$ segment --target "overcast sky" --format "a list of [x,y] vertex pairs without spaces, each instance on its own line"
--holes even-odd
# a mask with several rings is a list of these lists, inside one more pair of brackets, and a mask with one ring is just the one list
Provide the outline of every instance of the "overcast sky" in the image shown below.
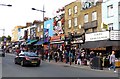
[[[12,7],[2,6],[0,6],[0,29],[3,29],[4,27],[5,31],[5,35],[7,36],[8,35],[12,35],[12,32],[11,32],[14,27],[17,26],[21,25],[22,26],[26,25],[26,22],[33,22],[35,20],[42,20],[42,12],[34,11],[30,9],[33,8],[33,7],[37,9],[42,10],[43,8],[43,4],[45,7],[45,12],[46,10],[45,16],[48,17],[53,18],[51,17],[55,16],[55,13],[58,8],[61,8],[65,6],[63,5],[66,5],[76,0],[0,0],[0,4],[9,4],[13,5]],[[3,35],[3,31],[1,30],[0,31],[0,36]]]

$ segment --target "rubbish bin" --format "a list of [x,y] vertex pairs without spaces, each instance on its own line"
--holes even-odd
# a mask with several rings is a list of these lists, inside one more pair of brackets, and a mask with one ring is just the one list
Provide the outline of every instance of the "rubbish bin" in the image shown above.
[[91,60],[90,65],[91,69],[96,69],[103,70],[102,63],[102,59],[99,57],[95,57]]
[[109,59],[104,58],[103,61],[103,67],[109,67]]

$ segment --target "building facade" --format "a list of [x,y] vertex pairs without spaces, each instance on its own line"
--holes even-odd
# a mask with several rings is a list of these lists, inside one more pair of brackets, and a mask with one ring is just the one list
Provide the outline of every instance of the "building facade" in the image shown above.
[[38,39],[42,39],[43,37],[43,22],[40,22],[37,27],[36,32],[36,36],[40,38]]
[[[102,8],[101,4],[103,3],[99,2],[90,2],[85,3],[81,2],[82,6],[81,9],[81,13],[79,19],[82,19],[80,20],[81,22],[81,26],[83,26],[85,33],[88,33],[101,31],[101,27],[102,17],[102,12],[101,8],[102,10],[101,6]],[[86,7],[86,5],[89,3],[90,5]]]
[[118,0],[113,1],[115,0],[104,0],[104,2],[102,4],[102,22],[108,25],[108,29],[111,30],[120,30],[120,1]]
[[81,32],[80,28],[81,30],[80,19],[78,17],[80,14],[81,5],[80,2],[74,1],[76,2],[73,2],[65,6],[65,35],[69,35],[69,33],[73,33],[76,32],[80,33]]
[[25,26],[15,26],[13,30],[12,31],[12,37],[11,41],[16,42],[14,41],[19,41],[19,40],[21,37],[20,38],[21,34],[20,36],[21,32],[21,28]]

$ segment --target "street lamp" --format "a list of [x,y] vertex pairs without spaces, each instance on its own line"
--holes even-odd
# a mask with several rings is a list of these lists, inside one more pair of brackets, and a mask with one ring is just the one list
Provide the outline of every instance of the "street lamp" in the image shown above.
[[44,21],[44,13],[47,11],[44,11],[44,7],[43,5],[43,10],[39,10],[35,8],[30,8],[33,10],[39,11],[43,13],[43,23]]
[[[43,10],[39,10],[35,8],[30,8],[33,10],[39,11],[43,13],[43,42],[44,40],[44,14],[46,11],[44,9],[44,4],[43,6]],[[43,44],[42,45],[43,47]],[[43,51],[44,53],[44,50]]]
[[8,4],[9,5],[4,4],[0,4],[1,6],[5,6],[12,7],[12,5]]
[[43,41],[44,39],[44,14],[46,11],[44,9],[44,4],[43,6],[43,10],[39,10],[35,8],[30,8],[33,10],[39,11],[43,13]]
[[[4,4],[0,4],[0,6],[5,6],[12,7],[12,5],[8,4],[9,5]],[[3,35],[4,37],[5,30],[6,29],[0,29],[1,30],[3,31]]]

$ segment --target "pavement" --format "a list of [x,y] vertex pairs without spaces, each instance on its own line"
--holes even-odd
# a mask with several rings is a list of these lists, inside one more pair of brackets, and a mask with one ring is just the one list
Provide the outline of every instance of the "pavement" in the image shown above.
[[[115,73],[115,72],[111,69],[112,70],[108,70],[108,68],[103,68],[103,70],[96,69],[92,69],[88,66],[83,65],[79,65],[72,63],[71,66],[68,62],[67,64],[63,62],[59,62],[58,60],[57,64],[54,60],[51,60],[50,62],[47,60],[45,61],[41,61],[43,62],[52,63],[53,64],[60,65],[66,67],[74,67],[84,69],[91,70],[95,71],[102,72]],[[11,54],[7,53],[7,55],[16,56],[15,54]],[[118,73],[120,72],[118,67],[117,69],[116,67],[116,71],[118,71],[116,73]]]
[[[71,66],[68,62],[67,64],[63,62],[58,62],[56,63],[55,61],[51,60],[50,62],[48,61],[45,62],[50,63],[63,66],[66,67],[74,67],[84,69],[95,71],[102,72],[115,73],[112,69],[110,70],[107,69],[109,68],[103,68],[103,70],[96,69],[92,69],[87,65],[88,66],[83,65],[71,64]],[[117,73],[116,71],[117,75],[119,71],[119,68],[116,69]]]

